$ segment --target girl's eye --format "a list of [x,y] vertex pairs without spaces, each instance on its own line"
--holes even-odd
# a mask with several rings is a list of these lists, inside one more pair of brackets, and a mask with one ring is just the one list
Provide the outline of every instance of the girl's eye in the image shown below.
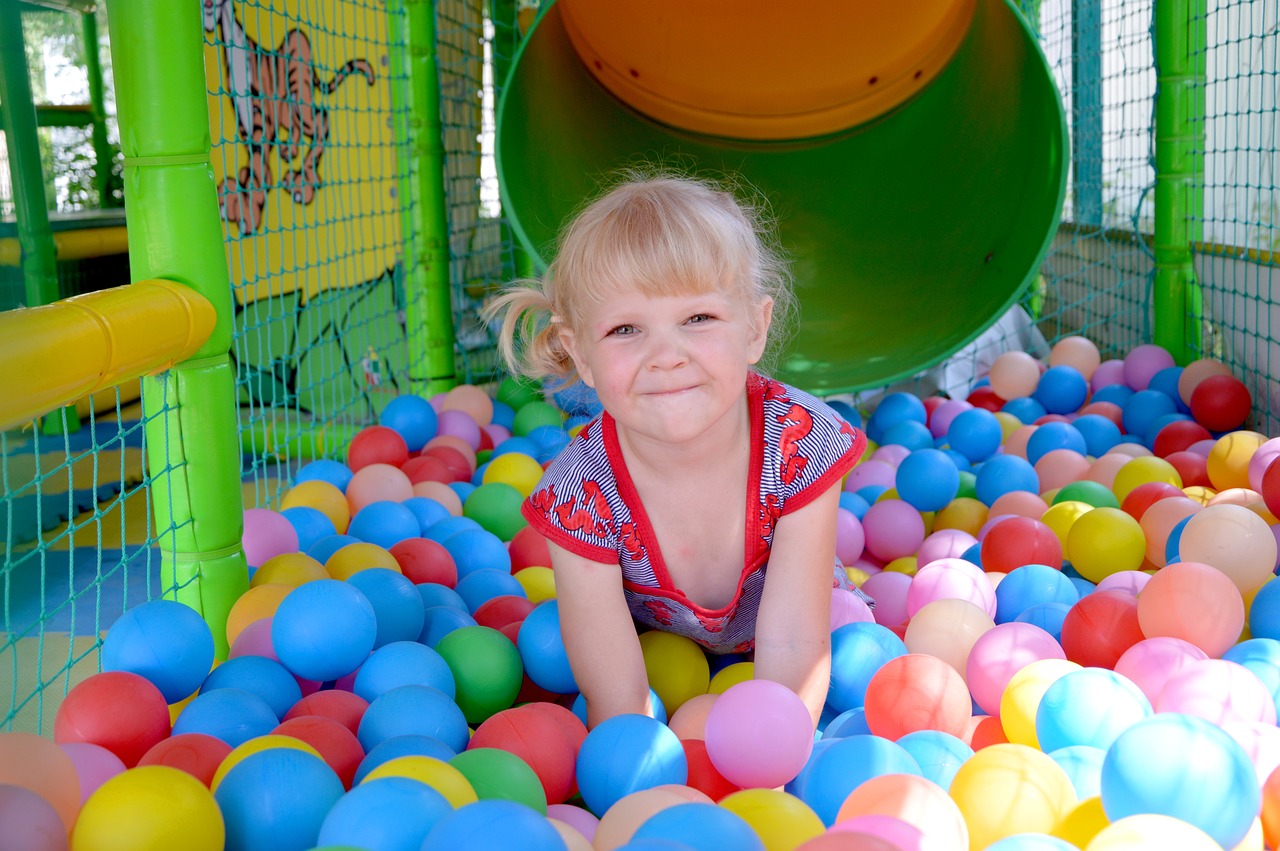
[[699,313],[701,314],[696,314],[690,317],[688,321],[689,324],[698,324],[710,321],[714,318],[712,315],[705,313]]
[[608,336],[628,336],[636,332],[635,326],[629,325],[621,325],[612,329],[608,332]]

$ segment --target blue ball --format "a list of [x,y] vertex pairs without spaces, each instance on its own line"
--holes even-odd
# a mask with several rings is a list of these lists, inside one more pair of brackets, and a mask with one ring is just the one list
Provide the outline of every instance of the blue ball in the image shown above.
[[1000,448],[1003,438],[1003,431],[999,419],[991,412],[985,409],[976,407],[961,412],[952,421],[947,431],[946,436],[950,447],[964,456],[972,463],[983,461],[993,455]]
[[524,804],[499,798],[490,798],[476,801],[445,814],[429,832],[420,847],[420,851],[506,851],[518,846],[523,851],[564,851],[565,842],[547,818]]
[[680,804],[660,810],[642,823],[633,834],[633,839],[660,839],[681,842],[698,851],[721,851],[728,848],[737,851],[764,851],[764,843],[749,824],[736,813],[712,803],[689,802]]
[[512,563],[507,547],[497,535],[481,528],[457,531],[440,542],[450,553],[454,560],[460,582],[471,572],[489,568],[511,573]]
[[508,404],[498,400],[494,400],[493,405],[493,409],[492,424],[501,426],[509,431],[514,424],[515,410]]
[[904,392],[894,392],[883,397],[876,407],[867,423],[867,434],[875,443],[882,444],[885,431],[896,424],[906,421],[913,421],[922,425],[927,424],[927,412],[922,400],[913,394]]
[[360,783],[372,770],[389,761],[404,756],[424,756],[447,762],[458,753],[437,739],[427,736],[410,734],[392,737],[371,749],[361,761],[353,777],[353,786]]
[[1149,699],[1132,681],[1106,668],[1086,667],[1066,674],[1053,682],[1044,693],[1036,713],[1035,724],[1038,743],[1045,753],[1075,745],[1087,745],[1105,750],[1126,730],[1143,719],[1150,717],[1153,711]]
[[379,424],[392,429],[403,437],[410,453],[418,453],[438,432],[438,415],[429,401],[415,395],[401,395],[390,401],[379,416]]
[[530,430],[526,436],[538,446],[538,451],[534,457],[541,463],[551,460],[573,440],[563,428],[551,425],[541,425]]
[[867,780],[885,774],[908,774],[923,776],[920,767],[906,750],[893,741],[873,735],[856,735],[845,738],[836,739],[806,768],[807,776],[803,785],[803,800],[828,827],[834,824],[838,811],[851,792]]
[[435,500],[427,497],[412,497],[403,501],[402,505],[413,513],[418,522],[418,531],[417,536],[423,536],[428,528],[452,516],[448,510],[442,504]]
[[1062,839],[1046,834],[1021,833],[1002,838],[986,847],[986,851],[1078,851],[1078,847]]
[[998,624],[1015,621],[1032,606],[1049,602],[1058,602],[1070,606],[1079,600],[1079,593],[1070,579],[1057,569],[1042,564],[1028,564],[1016,568],[997,584],[995,591],[997,607],[994,621]]
[[1041,376],[1032,397],[1041,404],[1048,413],[1059,414],[1069,414],[1078,411],[1084,404],[1088,396],[1088,382],[1076,368],[1066,365],[1050,366]]
[[527,593],[522,585],[510,572],[492,568],[484,568],[470,572],[459,580],[456,589],[468,607],[468,611],[473,614],[486,602],[496,597],[509,595],[527,598]]
[[826,404],[830,407],[844,420],[855,428],[862,429],[862,419],[861,415],[855,407],[849,403],[842,400],[834,399],[826,400]]
[[[662,723],[667,724],[669,720],[663,703],[655,691],[650,687],[649,692],[649,704],[652,717]],[[585,696],[579,693],[569,708],[573,713],[585,726],[589,723]]]
[[1087,443],[1083,435],[1073,424],[1060,422],[1049,422],[1039,426],[1031,435],[1026,446],[1027,460],[1033,465],[1049,452],[1059,449],[1067,449],[1084,456],[1087,451]]
[[1121,434],[1119,427],[1111,420],[1098,414],[1085,414],[1076,418],[1072,423],[1080,434],[1084,437],[1086,450],[1085,454],[1098,458],[1105,454],[1120,442]]
[[1193,514],[1178,521],[1171,529],[1166,539],[1165,550],[1166,564],[1172,559],[1180,559],[1180,540],[1184,530],[1188,522]]
[[602,411],[603,407],[594,388],[580,381],[575,381],[569,384],[563,382],[553,383],[549,388],[556,405],[565,413],[572,416],[594,417]]
[[964,560],[969,562],[977,566],[981,567],[981,542],[976,542],[963,551],[960,557]]
[[1100,789],[1103,808],[1112,822],[1130,815],[1152,813],[1173,816],[1199,828],[1225,848],[1236,848],[1248,833],[1261,807],[1261,790],[1251,761],[1244,748],[1219,726],[1198,717],[1177,713],[1157,713],[1133,725],[1118,736],[1103,761]]
[[839,496],[839,506],[851,512],[861,521],[871,504],[860,495],[856,493],[847,491],[842,491]]
[[333,770],[320,757],[295,748],[273,748],[250,754],[225,774],[214,793],[226,827],[225,849],[240,851],[292,848],[302,849],[315,847],[325,817],[344,795],[343,785]]
[[457,629],[469,626],[476,626],[477,622],[465,608],[457,608],[451,605],[428,606],[424,611],[424,623],[423,630],[418,639],[419,642],[434,649],[438,643],[444,636]]
[[182,709],[174,723],[172,734],[201,733],[217,738],[234,748],[253,738],[271,733],[281,721],[265,700],[257,695],[240,689],[221,688],[199,694]]
[[357,785],[333,805],[320,826],[317,843],[321,846],[348,846],[377,849],[381,851],[419,851],[427,835],[443,817],[453,812],[453,807],[440,792],[423,782],[409,778],[392,776]]
[[975,754],[973,749],[963,741],[955,736],[941,731],[924,729],[911,732],[901,737],[896,741],[917,763],[923,775],[944,790],[948,790],[955,775],[963,763]]
[[1254,637],[1241,642],[1226,651],[1221,657],[1225,660],[1235,662],[1251,670],[1268,689],[1280,710],[1280,641],[1270,638]]
[[831,635],[831,673],[827,702],[837,713],[863,706],[868,685],[872,677],[886,661],[908,653],[905,643],[887,627],[872,622],[856,622],[839,626]]
[[580,793],[588,808],[600,817],[618,800],[633,792],[666,784],[685,785],[688,779],[688,766],[684,750],[675,733],[661,721],[641,714],[625,714],[614,716],[600,723],[590,731],[580,747],[576,763],[576,773]]
[[895,423],[884,429],[879,442],[883,445],[900,445],[914,451],[934,446],[933,436],[926,425],[912,420],[904,420]]
[[278,719],[282,719],[292,706],[302,699],[301,689],[296,678],[279,662],[263,656],[243,656],[227,660],[212,670],[200,688],[202,694],[222,688],[238,689],[255,694],[264,700]]
[[561,625],[557,600],[551,599],[539,603],[523,620],[517,634],[517,648],[520,654],[525,673],[534,684],[548,691],[558,694],[572,694],[579,690],[573,675],[561,634]]
[[456,481],[449,483],[448,487],[454,491],[462,502],[465,503],[469,496],[473,493],[477,486],[477,483],[469,482]]
[[437,583],[422,583],[415,586],[423,603],[424,609],[436,606],[451,606],[465,612],[467,611],[466,604],[453,588]]
[[315,480],[326,482],[333,485],[345,493],[348,485],[354,473],[346,464],[335,460],[327,459],[318,459],[301,466],[294,478],[294,484]]
[[194,693],[208,675],[214,659],[214,643],[210,627],[193,608],[171,600],[153,600],[128,609],[112,624],[102,644],[102,667],[104,671],[124,671],[140,675],[155,685],[168,703],[175,703]]
[[529,438],[521,436],[513,436],[504,440],[493,449],[490,454],[491,459],[507,454],[521,454],[531,458],[535,458],[540,448],[538,444]]
[[357,587],[341,580],[323,579],[305,583],[293,589],[281,602],[272,620],[272,644],[279,661],[294,674],[305,679],[323,682],[336,680],[356,670],[373,649],[377,634],[377,619],[372,604]]
[[443,544],[444,540],[458,532],[469,530],[482,530],[483,528],[477,521],[469,517],[451,515],[434,523],[423,531],[423,537]]
[[340,549],[352,543],[361,543],[360,539],[350,535],[341,534],[328,536],[319,540],[306,550],[306,554],[322,564],[326,564],[330,557]]
[[352,692],[370,703],[391,689],[405,685],[424,685],[433,687],[452,698],[456,697],[456,686],[452,671],[441,655],[433,649],[414,640],[393,642],[375,650],[364,663],[356,674]]
[[357,738],[367,754],[382,743],[399,736],[423,736],[436,739],[457,753],[466,748],[470,733],[464,714],[451,697],[438,689],[425,685],[412,684],[395,687],[381,694],[371,703],[362,716],[357,731]]
[[823,737],[816,740],[804,767],[800,771],[797,776],[785,785],[784,789],[787,793],[803,800],[805,787],[809,772],[819,756],[839,739]]
[[1031,424],[1048,413],[1043,405],[1033,397],[1028,396],[1007,401],[1001,408],[1002,412],[1010,414],[1025,424]]
[[1150,424],[1147,431],[1142,437],[1142,445],[1149,449],[1154,450],[1155,439],[1163,428],[1174,422],[1193,419],[1190,415],[1178,412],[1174,412],[1160,417]]
[[1122,422],[1125,432],[1140,438],[1148,433],[1152,424],[1165,415],[1176,412],[1176,406],[1170,397],[1158,391],[1149,389],[1136,392],[1124,404],[1122,410]]
[[960,473],[971,473],[972,469],[972,464],[966,456],[946,444],[946,437],[938,439],[945,445],[941,450],[949,457]]
[[1126,402],[1133,396],[1135,391],[1124,384],[1116,383],[1099,388],[1091,397],[1091,402],[1109,402],[1123,408]]
[[1025,459],[1014,455],[998,455],[984,461],[977,471],[976,476],[975,488],[977,499],[987,506],[991,505],[1001,496],[1012,491],[1028,491],[1035,494],[1039,493],[1039,479],[1031,463]]
[[386,549],[407,538],[420,536],[421,530],[417,514],[399,502],[380,500],[371,503],[358,510],[351,519],[346,533],[365,542],[375,544]]
[[1101,748],[1087,745],[1074,745],[1057,749],[1047,754],[1066,772],[1076,792],[1078,799],[1082,801],[1088,798],[1099,796],[1100,792],[1102,765],[1107,751]]
[[1178,385],[1183,371],[1183,367],[1173,366],[1160,370],[1151,378],[1147,389],[1159,391],[1173,399],[1178,412],[1184,414],[1191,414],[1190,408],[1182,400]]
[[1070,609],[1070,605],[1062,602],[1045,602],[1030,606],[1013,619],[1017,622],[1027,623],[1039,627],[1049,633],[1057,641],[1061,642],[1062,628],[1066,616]]
[[337,534],[336,529],[331,519],[318,509],[307,506],[293,506],[280,512],[294,528],[298,537],[298,551],[304,553],[320,540]]
[[856,707],[840,713],[823,725],[821,734],[823,739],[833,739],[844,738],[854,735],[865,735],[871,733],[866,717],[865,707]]
[[375,567],[361,570],[350,576],[346,581],[362,592],[373,608],[376,620],[375,649],[393,642],[404,641],[415,641],[421,633],[424,622],[424,606],[422,597],[412,582],[402,574],[388,568]]
[[954,499],[958,491],[960,482],[960,471],[946,454],[936,449],[927,448],[915,450],[901,461],[896,471],[895,486],[900,498],[921,512],[936,511],[944,507]]

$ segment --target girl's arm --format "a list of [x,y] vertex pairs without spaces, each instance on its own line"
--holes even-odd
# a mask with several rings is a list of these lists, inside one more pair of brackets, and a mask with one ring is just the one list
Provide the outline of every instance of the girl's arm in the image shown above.
[[838,502],[841,486],[838,482],[806,506],[778,519],[757,620],[755,651],[755,677],[780,682],[796,692],[808,707],[816,728],[828,692],[830,675],[830,616]]
[[613,716],[627,713],[650,714],[648,681],[638,636],[623,593],[621,571],[618,566],[591,561],[549,542],[563,639],[575,680],[587,703],[588,729]]

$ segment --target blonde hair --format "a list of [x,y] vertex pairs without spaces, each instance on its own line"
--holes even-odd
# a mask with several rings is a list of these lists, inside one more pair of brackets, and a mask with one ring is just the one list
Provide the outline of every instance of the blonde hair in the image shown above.
[[581,209],[561,234],[554,260],[542,278],[514,283],[484,308],[486,322],[503,316],[497,340],[500,354],[513,373],[534,377],[577,378],[574,365],[560,338],[563,327],[580,332],[588,306],[619,292],[639,292],[649,296],[685,295],[740,287],[744,299],[752,307],[773,299],[769,341],[760,368],[764,370],[785,343],[794,322],[795,304],[790,268],[776,242],[770,217],[762,200],[746,200],[714,181],[666,172],[629,170],[608,190]]

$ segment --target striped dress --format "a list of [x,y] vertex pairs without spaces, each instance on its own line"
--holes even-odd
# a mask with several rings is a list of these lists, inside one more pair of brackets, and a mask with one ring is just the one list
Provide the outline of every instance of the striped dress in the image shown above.
[[[747,536],[745,561],[734,598],[723,609],[705,609],[689,599],[671,583],[657,540],[623,461],[614,420],[606,412],[589,422],[552,464],[521,510],[530,524],[557,545],[589,560],[621,566],[625,597],[634,619],[641,624],[690,638],[714,653],[744,652],[752,647],[776,519],[809,503],[836,483],[861,458],[867,438],[816,397],[777,381],[752,373],[748,379],[752,464],[745,504]],[[837,563],[832,584],[849,588],[844,570]]]

